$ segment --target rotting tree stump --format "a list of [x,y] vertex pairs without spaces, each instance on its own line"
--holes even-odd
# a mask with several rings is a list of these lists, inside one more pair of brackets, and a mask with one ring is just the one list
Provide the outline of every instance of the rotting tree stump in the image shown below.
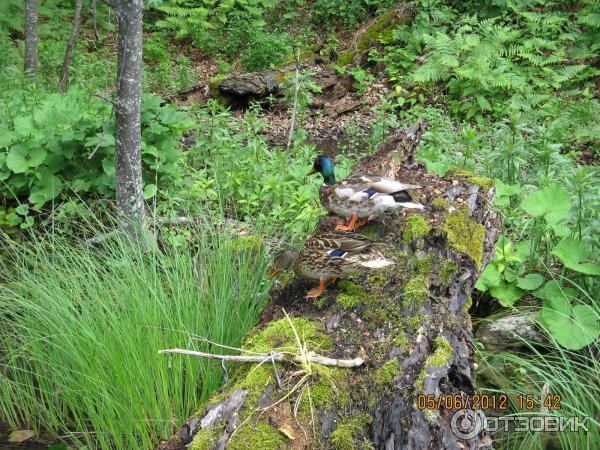
[[[420,124],[400,131],[381,144],[375,155],[365,158],[355,170],[360,172],[380,174],[425,187],[413,193],[415,200],[425,205],[425,210],[396,212],[363,228],[361,232],[383,244],[382,251],[398,263],[384,270],[340,281],[316,301],[306,301],[303,296],[313,283],[296,279],[283,281],[271,291],[271,301],[263,313],[259,325],[245,338],[244,349],[257,352],[282,351],[298,354],[298,344],[284,310],[290,317],[303,345],[321,355],[343,359],[361,357],[366,361],[360,368],[348,369],[288,363],[237,364],[223,390],[217,394],[169,440],[161,443],[159,449],[192,449],[366,449],[490,449],[491,441],[485,432],[465,441],[456,437],[450,425],[454,409],[420,409],[417,400],[419,394],[436,398],[465,398],[475,392],[471,328],[469,312],[471,290],[480,272],[492,255],[499,228],[496,214],[488,207],[495,191],[490,180],[460,170],[442,179],[427,173],[422,165],[413,161],[413,154],[423,130]],[[341,219],[330,215],[321,221],[317,231],[331,231]]]

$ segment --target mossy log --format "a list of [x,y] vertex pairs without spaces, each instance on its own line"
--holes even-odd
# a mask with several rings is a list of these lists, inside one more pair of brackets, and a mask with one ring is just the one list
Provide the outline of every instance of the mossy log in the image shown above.
[[[487,449],[492,447],[488,436],[481,434],[469,440],[459,440],[449,427],[453,409],[420,409],[416,399],[420,394],[435,396],[467,396],[475,392],[470,318],[468,312],[473,284],[492,254],[499,227],[496,214],[488,207],[495,191],[491,181],[463,171],[442,179],[428,173],[412,157],[423,128],[418,125],[397,132],[382,144],[375,155],[366,158],[357,166],[357,172],[382,174],[425,187],[413,193],[416,200],[427,206],[423,212],[404,211],[371,223],[361,231],[384,244],[381,250],[398,263],[382,271],[353,277],[339,282],[316,301],[308,301],[303,297],[313,283],[291,278],[275,287],[259,324],[246,338],[243,347],[249,352],[285,351],[297,355],[303,349],[334,358],[364,358],[365,365],[351,369],[292,363],[239,364],[232,369],[229,382],[168,441],[161,444],[160,449],[182,449],[187,445],[194,450],[222,448],[234,449]],[[329,215],[319,223],[318,231],[331,231],[340,219]]]

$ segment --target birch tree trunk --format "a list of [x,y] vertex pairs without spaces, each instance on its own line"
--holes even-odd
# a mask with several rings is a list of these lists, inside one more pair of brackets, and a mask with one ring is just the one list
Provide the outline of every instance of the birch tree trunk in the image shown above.
[[24,10],[25,14],[24,32],[25,38],[25,47],[24,66],[25,76],[34,77],[37,75],[38,59],[38,33],[37,24],[38,20],[37,5],[37,0],[25,0]]
[[116,150],[115,159],[116,181],[116,195],[120,226],[132,237],[137,237],[139,228],[143,224],[144,216],[144,203],[142,187],[141,150],[141,119],[140,115],[141,103],[142,46],[143,40],[142,27],[144,0],[119,0],[110,3],[115,10],[119,27],[118,40],[118,60],[117,97],[115,101],[116,125],[115,130]]
[[64,60],[59,83],[59,89],[62,93],[67,89],[68,83],[69,68],[72,58],[74,48],[79,30],[82,5],[82,0],[75,0],[75,6],[72,27],[72,32],[66,48]]

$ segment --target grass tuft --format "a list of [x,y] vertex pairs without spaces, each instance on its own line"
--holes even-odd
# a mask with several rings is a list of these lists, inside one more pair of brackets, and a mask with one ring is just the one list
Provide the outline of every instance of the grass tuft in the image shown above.
[[50,430],[54,436],[91,448],[153,448],[159,438],[165,438],[195,410],[221,382],[220,366],[197,358],[159,355],[157,350],[177,347],[208,351],[222,351],[194,337],[201,336],[216,342],[238,347],[246,332],[254,325],[265,302],[268,288],[263,279],[268,261],[264,247],[230,245],[235,236],[219,231],[212,225],[203,224],[192,230],[191,245],[175,247],[163,243],[160,249],[145,251],[117,237],[94,247],[80,240],[50,233],[33,236],[30,241],[13,242],[1,235],[0,254],[7,255],[0,267],[4,278],[0,284],[0,368],[0,416],[14,427],[28,423],[35,431]]

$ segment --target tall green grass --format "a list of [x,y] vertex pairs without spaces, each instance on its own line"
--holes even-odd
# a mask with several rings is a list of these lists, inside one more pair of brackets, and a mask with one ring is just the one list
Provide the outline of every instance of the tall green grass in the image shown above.
[[[581,418],[588,416],[587,426],[590,432],[581,429],[577,432],[566,431],[558,432],[512,432],[494,435],[495,448],[510,450],[541,450],[546,449],[583,450],[600,448],[600,342],[597,341],[579,351],[566,350],[554,339],[550,333],[546,333],[546,342],[542,344],[531,343],[526,337],[514,334],[515,340],[520,341],[523,351],[484,349],[478,352],[479,371],[492,381],[496,388],[482,390],[497,394],[508,394],[513,400],[513,409],[504,414],[527,415],[542,413],[567,418],[574,416]],[[536,404],[534,410],[519,410],[520,403],[516,401],[518,395],[533,395],[537,399],[545,396],[547,392],[552,395],[560,395],[560,409],[552,409],[545,411]],[[597,314],[600,314],[600,306],[592,301],[591,297],[580,288],[585,300],[573,300],[592,305]]]
[[188,231],[190,245],[181,246],[159,245],[160,249],[145,251],[118,237],[97,245],[90,245],[81,240],[50,233],[22,242],[11,242],[0,234],[0,274],[0,364],[0,418],[14,426],[30,426],[37,430],[50,430],[63,439],[89,448],[114,449],[152,448],[195,410],[221,382],[221,367],[212,362],[188,357],[158,355],[158,349],[177,347],[211,350],[210,345],[195,338],[202,335],[212,341],[235,346],[255,323],[267,297],[268,287],[263,280],[268,256],[256,238],[244,238],[207,224]]

